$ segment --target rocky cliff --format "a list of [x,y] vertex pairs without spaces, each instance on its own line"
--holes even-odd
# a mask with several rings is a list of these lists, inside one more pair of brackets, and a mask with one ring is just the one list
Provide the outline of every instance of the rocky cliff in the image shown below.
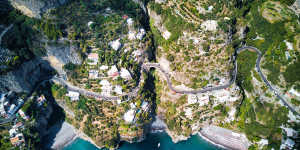
[[50,63],[51,67],[52,67],[56,70],[58,74],[62,75],[66,74],[63,68],[64,65],[69,63],[76,64],[81,64],[82,62],[82,61],[77,50],[78,50],[77,47],[71,44],[66,44],[61,41],[58,41],[60,42],[53,44],[54,43],[50,43],[46,44],[45,48],[47,52],[47,56],[43,58],[46,60]]
[[38,82],[42,79],[46,77],[50,74],[52,70],[48,62],[45,61],[40,59],[33,59],[33,60],[23,63],[17,70],[11,71],[6,74],[2,75],[0,75],[0,90],[1,92],[14,91],[18,93],[21,92],[25,92],[27,93],[31,91]]
[[9,0],[13,6],[17,9],[18,9],[24,14],[30,17],[41,18],[41,15],[50,9],[52,9],[61,5],[62,5],[68,1],[69,0]]

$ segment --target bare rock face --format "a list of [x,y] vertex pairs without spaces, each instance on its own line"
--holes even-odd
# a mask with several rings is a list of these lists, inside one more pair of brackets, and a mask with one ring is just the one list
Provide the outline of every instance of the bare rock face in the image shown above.
[[48,44],[44,47],[47,51],[47,56],[43,58],[49,62],[51,67],[52,67],[56,70],[59,75],[63,75],[66,74],[63,69],[63,66],[69,63],[76,64],[81,64],[82,62],[81,58],[79,55],[77,47],[71,44],[64,44],[63,42],[59,42],[55,44]]
[[12,6],[19,10],[24,14],[30,17],[39,18],[41,18],[41,15],[47,11],[47,10],[55,8],[61,5],[62,5],[68,1],[69,0],[8,0],[11,2]]
[[0,90],[1,92],[14,91],[18,93],[22,92],[29,93],[43,78],[47,77],[51,73],[52,69],[47,61],[46,61],[39,59],[34,59],[32,60],[24,63],[17,69],[13,71],[11,71],[3,75],[0,75]]

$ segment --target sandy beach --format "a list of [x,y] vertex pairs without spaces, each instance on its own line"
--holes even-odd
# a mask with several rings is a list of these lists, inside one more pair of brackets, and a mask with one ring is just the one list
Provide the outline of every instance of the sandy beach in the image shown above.
[[[96,146],[96,147],[100,149],[94,142],[94,141],[82,132],[78,130],[73,126],[70,124],[66,122],[63,122],[59,130],[56,134],[52,144],[52,145],[47,146],[51,148],[51,149],[60,150],[61,150],[68,145],[72,143],[75,139],[80,138],[89,142]],[[50,129],[50,134],[56,130],[57,130],[58,126],[55,126]]]
[[216,126],[215,126],[212,125],[204,127],[200,132],[199,130],[198,135],[202,137],[202,138],[215,145],[222,148],[228,149],[243,150],[247,150],[250,145],[250,143],[244,134],[242,134],[236,133],[230,130]]

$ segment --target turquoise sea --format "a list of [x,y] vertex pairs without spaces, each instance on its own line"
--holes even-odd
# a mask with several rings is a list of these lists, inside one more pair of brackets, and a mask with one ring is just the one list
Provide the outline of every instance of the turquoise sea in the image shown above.
[[[171,141],[171,139],[166,133],[162,132],[163,133],[152,133],[148,135],[144,141],[137,143],[129,143],[125,142],[121,143],[119,150],[219,150],[221,149],[207,142],[203,139],[197,135],[192,136],[192,137],[185,141],[183,141],[176,143],[176,144]],[[84,140],[78,138],[72,143],[63,149],[66,150],[100,150],[94,146],[90,143]],[[160,143],[160,147],[158,149],[158,143]]]

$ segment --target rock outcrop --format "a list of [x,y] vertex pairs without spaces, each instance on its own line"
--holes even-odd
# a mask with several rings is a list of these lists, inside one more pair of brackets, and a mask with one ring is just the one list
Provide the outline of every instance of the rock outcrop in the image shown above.
[[18,9],[24,14],[30,17],[39,18],[41,18],[42,14],[49,10],[57,7],[66,3],[69,0],[9,0],[13,6],[17,9]]
[[50,43],[46,44],[45,48],[47,52],[47,56],[43,58],[46,60],[50,63],[51,67],[52,67],[57,71],[59,75],[64,75],[66,74],[63,69],[63,67],[64,65],[69,63],[76,64],[81,64],[82,62],[78,52],[77,51],[77,47],[71,44],[66,44],[62,42],[64,41],[59,41],[58,43],[52,44]]
[[3,92],[14,91],[18,93],[21,92],[29,93],[36,85],[41,80],[46,77],[51,73],[52,69],[47,61],[45,61],[37,58],[30,61],[23,63],[17,70],[11,71],[6,74],[2,75],[0,75],[0,91]]

